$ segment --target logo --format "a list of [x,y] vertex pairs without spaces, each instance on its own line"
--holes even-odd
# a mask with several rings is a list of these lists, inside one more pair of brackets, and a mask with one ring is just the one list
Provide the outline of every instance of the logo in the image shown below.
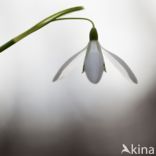
[[155,148],[153,147],[144,147],[139,144],[136,146],[133,144],[130,145],[130,148],[129,148],[124,144],[122,144],[123,150],[122,148],[121,154],[124,154],[125,153],[133,155],[134,153],[134,155],[137,154],[135,155],[139,154],[154,155],[155,153]]

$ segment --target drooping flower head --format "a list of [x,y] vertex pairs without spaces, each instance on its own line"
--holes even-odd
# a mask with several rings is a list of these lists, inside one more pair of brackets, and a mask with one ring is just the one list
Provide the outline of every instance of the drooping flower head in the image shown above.
[[107,50],[101,46],[98,40],[98,35],[97,31],[95,27],[91,27],[93,28],[90,30],[89,38],[89,42],[86,47],[81,50],[75,54],[64,63],[60,68],[54,77],[53,80],[54,81],[58,80],[58,79],[66,67],[80,54],[85,51],[86,51],[85,60],[84,58],[83,72],[85,72],[87,77],[89,81],[95,84],[99,82],[103,74],[103,72],[106,72],[106,68],[104,60],[103,53],[101,52],[104,52],[111,62],[125,75],[131,80],[135,83],[137,83],[138,82],[136,77],[135,75],[127,64],[121,58]]

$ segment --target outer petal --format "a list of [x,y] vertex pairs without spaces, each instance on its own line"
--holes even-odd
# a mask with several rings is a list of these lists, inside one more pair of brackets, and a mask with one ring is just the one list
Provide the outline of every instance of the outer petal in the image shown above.
[[138,81],[135,75],[128,65],[127,65],[125,61],[124,61],[118,56],[112,53],[101,46],[104,51],[106,55],[106,57],[107,55],[109,59],[112,63],[112,65],[113,63],[115,67],[118,68],[119,71],[135,83],[138,83]]
[[68,59],[59,69],[53,79],[53,81],[59,80],[58,79],[67,66],[80,54],[87,48],[87,46],[81,50]]
[[84,66],[84,70],[86,74],[88,79],[93,83],[98,83],[100,80],[102,76],[103,72],[103,70],[105,70],[104,60],[103,57],[101,48],[97,40],[92,40],[94,41],[90,41],[88,45],[87,52],[85,57]]

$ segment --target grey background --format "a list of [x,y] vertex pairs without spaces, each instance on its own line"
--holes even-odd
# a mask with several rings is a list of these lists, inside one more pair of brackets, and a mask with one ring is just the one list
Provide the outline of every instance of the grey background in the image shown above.
[[156,89],[155,79],[156,75],[155,69],[156,65],[156,46],[155,42],[156,38],[156,0],[87,0],[67,1],[59,0],[55,1],[51,0],[0,0],[0,45],[32,26],[42,19],[60,10],[77,5],[83,5],[86,9],[80,12],[74,13],[67,16],[88,17],[94,20],[99,33],[99,42],[105,47],[125,60],[133,70],[137,76],[140,84],[136,85],[126,80],[106,58],[107,73],[103,75],[101,81],[96,85],[91,84],[87,79],[85,74],[81,74],[84,58],[83,54],[69,66],[70,70],[65,72],[65,77],[56,83],[52,83],[52,78],[62,63],[72,55],[84,47],[88,42],[88,35],[91,25],[84,21],[65,21],[51,24],[32,35],[26,38],[0,55],[0,155],[5,156],[67,156],[119,156],[121,152],[123,143],[129,146],[132,144],[146,146],[156,146],[156,128],[155,119],[156,99],[155,95]]

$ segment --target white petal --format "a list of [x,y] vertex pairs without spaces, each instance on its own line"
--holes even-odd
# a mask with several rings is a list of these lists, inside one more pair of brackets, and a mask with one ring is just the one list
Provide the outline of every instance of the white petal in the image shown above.
[[114,64],[115,67],[118,68],[118,69],[123,75],[127,77],[135,83],[138,83],[138,81],[135,75],[128,65],[126,65],[128,64],[124,62],[126,61],[124,61],[118,56],[112,53],[101,46],[105,53],[107,57],[108,57],[112,64]]
[[58,79],[67,66],[80,54],[87,48],[87,46],[81,50],[68,59],[59,69],[53,79],[53,81],[59,80]]
[[84,63],[84,70],[86,74],[88,79],[93,83],[98,83],[102,76],[104,69],[104,62],[101,48],[98,42],[99,41],[90,41],[88,45],[87,51]]

